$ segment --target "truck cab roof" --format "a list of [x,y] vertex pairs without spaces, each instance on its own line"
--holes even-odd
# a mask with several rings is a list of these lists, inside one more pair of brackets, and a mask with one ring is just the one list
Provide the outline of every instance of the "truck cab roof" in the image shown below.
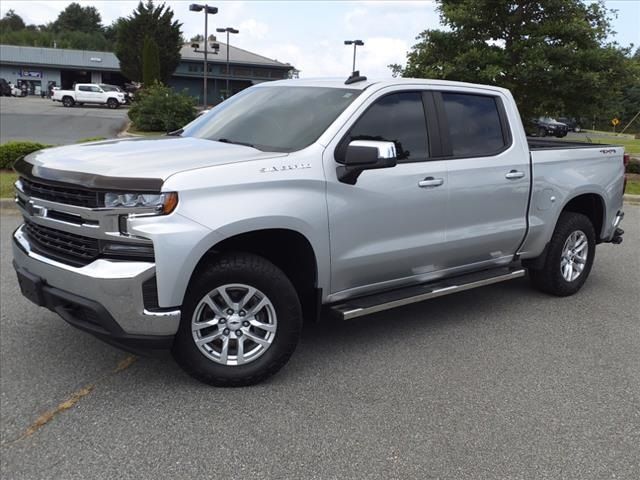
[[379,78],[367,79],[349,84],[345,84],[347,78],[341,77],[333,77],[329,78],[316,78],[294,79],[281,80],[262,83],[257,86],[262,87],[289,86],[312,87],[339,88],[345,88],[361,90],[374,86],[378,89],[395,86],[410,85],[450,87],[464,87],[508,93],[508,90],[501,87],[446,80],[434,79],[412,78],[399,78],[385,79]]

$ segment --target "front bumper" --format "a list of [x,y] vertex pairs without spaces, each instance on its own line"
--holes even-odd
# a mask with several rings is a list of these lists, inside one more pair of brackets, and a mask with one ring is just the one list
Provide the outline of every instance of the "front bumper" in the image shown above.
[[180,311],[175,309],[150,311],[144,308],[142,284],[155,276],[155,263],[99,259],[83,267],[75,267],[58,262],[33,252],[20,226],[15,232],[13,238],[14,267],[23,283],[37,285],[38,293],[26,296],[36,303],[57,313],[68,322],[107,341],[129,349],[146,348],[165,348],[170,346],[180,322]]

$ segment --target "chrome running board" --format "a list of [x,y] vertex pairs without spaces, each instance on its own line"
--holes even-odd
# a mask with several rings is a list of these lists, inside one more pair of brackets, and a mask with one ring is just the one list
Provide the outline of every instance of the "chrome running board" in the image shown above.
[[348,320],[378,312],[442,296],[523,277],[526,271],[520,268],[498,268],[440,280],[433,282],[394,290],[348,300],[329,307],[330,311],[342,320]]

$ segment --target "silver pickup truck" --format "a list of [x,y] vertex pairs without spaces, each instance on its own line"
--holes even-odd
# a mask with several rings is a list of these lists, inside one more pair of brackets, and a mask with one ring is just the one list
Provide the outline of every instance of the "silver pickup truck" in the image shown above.
[[303,321],[332,315],[344,320],[527,275],[536,288],[560,297],[576,293],[588,278],[598,243],[621,243],[625,156],[622,147],[527,139],[510,91],[495,87],[451,82],[408,79],[369,81],[360,76],[342,80],[289,80],[261,84],[242,91],[185,127],[165,137],[114,140],[42,150],[17,161],[16,203],[25,219],[13,237],[14,264],[24,296],[57,313],[69,323],[114,344],[135,351],[170,348],[181,367],[200,380],[221,387],[253,384],[275,373],[288,361],[298,342]]

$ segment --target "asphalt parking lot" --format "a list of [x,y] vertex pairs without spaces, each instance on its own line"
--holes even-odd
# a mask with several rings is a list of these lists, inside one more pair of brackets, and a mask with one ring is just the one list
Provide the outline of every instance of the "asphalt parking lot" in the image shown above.
[[168,355],[157,358],[134,358],[70,327],[52,313],[36,307],[20,296],[11,264],[10,237],[20,218],[7,212],[1,217],[1,278],[2,302],[0,350],[2,479],[168,478],[309,479],[367,478],[544,479],[640,479],[640,207],[626,206],[624,244],[599,246],[592,275],[581,292],[570,298],[553,298],[532,290],[524,279],[417,304],[349,322],[330,322],[307,326],[294,358],[277,376],[262,385],[241,389],[215,389],[198,383],[180,371]]
[[113,110],[100,106],[87,105],[64,108],[61,103],[38,97],[26,97],[22,98],[6,97],[0,97],[0,142],[4,143],[11,140],[28,140],[55,145],[63,145],[77,142],[82,139],[98,136],[108,138],[114,138],[126,125],[127,119],[127,108],[123,107]]

